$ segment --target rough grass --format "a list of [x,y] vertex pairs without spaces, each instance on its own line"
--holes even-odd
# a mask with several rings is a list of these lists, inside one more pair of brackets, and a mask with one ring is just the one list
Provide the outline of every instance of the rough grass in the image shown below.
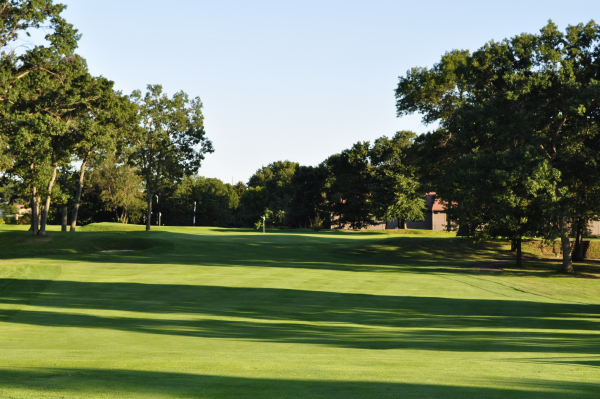
[[[562,250],[560,240],[557,240],[549,244],[539,239],[537,240],[529,240],[523,242],[523,250],[532,255],[543,257],[558,257]],[[584,238],[585,241],[589,241],[589,246],[585,255],[585,259],[600,260],[600,240],[596,239]]]
[[[0,397],[5,398],[352,398],[597,398],[600,391],[600,280],[592,278],[600,271],[598,264],[575,265],[581,272],[575,277],[556,274],[557,264],[539,259],[516,270],[505,242],[473,242],[459,238],[387,234],[296,231],[279,231],[263,234],[254,230],[205,228],[161,228],[145,233],[143,227],[102,224],[83,228],[75,234],[52,231],[45,237],[30,237],[23,228],[0,227]],[[483,271],[480,266],[498,259],[510,261],[499,265],[505,272]],[[132,252],[101,252],[128,249]]]

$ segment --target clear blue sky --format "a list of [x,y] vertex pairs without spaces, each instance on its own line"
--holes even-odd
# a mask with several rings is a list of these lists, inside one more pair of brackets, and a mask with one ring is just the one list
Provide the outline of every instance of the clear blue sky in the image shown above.
[[419,116],[396,118],[394,92],[399,77],[413,66],[432,66],[444,52],[454,49],[476,50],[489,40],[499,40],[524,32],[536,32],[551,19],[561,28],[593,19],[600,23],[600,1],[448,1],[295,1],[173,0],[169,1],[137,0],[63,0],[69,7],[65,16],[83,34],[79,53],[87,59],[92,73],[115,81],[117,89],[127,93],[150,84],[162,84],[169,95],[181,90],[201,98],[204,104],[205,128],[216,149],[215,154],[208,154],[199,175],[219,178],[226,182],[246,180],[260,167],[274,161],[287,159],[306,165],[315,165],[359,141],[372,140],[383,135],[392,136],[397,130],[413,130],[420,133],[432,128],[421,125]]

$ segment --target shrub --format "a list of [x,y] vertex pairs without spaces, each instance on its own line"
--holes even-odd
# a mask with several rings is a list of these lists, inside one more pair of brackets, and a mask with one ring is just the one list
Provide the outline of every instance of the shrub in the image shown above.
[[310,228],[315,231],[320,231],[322,228],[323,230],[324,222],[325,222],[318,214],[311,222]]
[[600,259],[600,241],[590,241],[589,247],[586,253],[586,259]]

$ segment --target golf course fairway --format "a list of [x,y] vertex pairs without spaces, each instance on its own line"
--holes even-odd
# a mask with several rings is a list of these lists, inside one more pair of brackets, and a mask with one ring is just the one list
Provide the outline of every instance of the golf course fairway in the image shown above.
[[146,233],[141,226],[98,224],[82,228],[76,233],[62,233],[54,226],[46,237],[31,237],[24,227],[0,226],[0,398],[524,398],[529,399],[600,398],[600,264],[575,265],[577,276],[557,275],[558,264],[528,260],[520,271],[510,263],[490,263],[511,256],[504,242],[473,242],[444,233],[389,234],[299,230],[262,232],[243,229],[162,227]]

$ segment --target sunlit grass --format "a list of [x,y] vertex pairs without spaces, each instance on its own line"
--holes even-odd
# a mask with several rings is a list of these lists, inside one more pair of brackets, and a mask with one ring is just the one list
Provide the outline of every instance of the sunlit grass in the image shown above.
[[[54,225],[47,237],[30,237],[26,227],[0,226],[0,398],[110,398],[114,397],[185,398],[443,398],[596,398],[600,388],[600,299],[599,266],[593,263],[575,265],[580,272],[574,277],[556,273],[557,265],[542,259],[528,260],[523,268],[515,267],[506,241],[477,242],[440,235],[401,233],[272,230],[266,233],[245,229],[155,227],[146,233],[143,226],[97,224],[80,228],[77,234],[61,233]],[[494,260],[508,261],[489,268]]]

